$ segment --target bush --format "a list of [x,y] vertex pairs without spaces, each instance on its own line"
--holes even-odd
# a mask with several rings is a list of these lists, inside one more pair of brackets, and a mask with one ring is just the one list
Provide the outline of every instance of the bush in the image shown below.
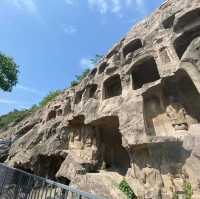
[[0,130],[6,130],[9,126],[11,124],[15,125],[22,121],[24,119],[29,116],[33,113],[37,111],[38,109],[43,107],[48,104],[48,103],[56,98],[61,92],[62,91],[56,90],[58,91],[51,92],[45,97],[43,99],[39,104],[40,105],[34,105],[29,109],[22,110],[18,110],[16,109],[9,113],[5,115],[1,116],[0,117]]
[[192,186],[189,182],[185,181],[184,180],[183,189],[183,193],[179,193],[175,192],[173,195],[173,199],[178,199],[179,198],[179,194],[182,196],[183,195],[185,199],[192,199],[193,192],[192,187]]
[[32,111],[31,109],[29,110],[16,110],[15,108],[15,110],[5,115],[1,116],[0,117],[0,129],[6,130],[10,124],[16,125],[18,123],[22,121],[22,120],[30,115],[31,115]]
[[[76,75],[75,77],[76,79],[71,82],[71,87],[77,86],[90,72],[90,69],[88,68],[86,68],[81,75]],[[103,57],[102,55],[96,54],[94,58],[90,59],[91,64],[94,65],[98,64]]]
[[90,59],[91,63],[94,65],[98,64],[102,59],[103,57],[103,55],[96,54],[94,58]]
[[60,94],[61,94],[61,91],[60,90],[56,90],[56,91],[51,92],[45,97],[43,99],[39,104],[39,108],[46,106],[49,102],[53,100]]
[[191,199],[193,194],[192,185],[188,182],[185,181],[183,187],[184,192],[185,196],[186,199]]
[[81,75],[77,75],[74,77],[77,79],[71,82],[71,87],[77,86],[90,72],[90,69],[85,69]]
[[127,199],[137,199],[137,198],[133,191],[129,185],[125,180],[122,180],[120,184],[119,183],[119,188],[127,197]]

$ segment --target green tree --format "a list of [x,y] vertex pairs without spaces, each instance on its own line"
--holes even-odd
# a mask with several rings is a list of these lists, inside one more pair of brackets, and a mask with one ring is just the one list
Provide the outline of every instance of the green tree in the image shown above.
[[14,85],[15,86],[17,83],[18,79],[18,75],[19,71],[18,70],[18,66],[15,62],[14,59],[0,52],[0,89],[3,89],[1,90],[11,92]]
[[99,62],[103,57],[103,55],[96,54],[94,58],[90,59],[91,63],[94,65],[98,64]]

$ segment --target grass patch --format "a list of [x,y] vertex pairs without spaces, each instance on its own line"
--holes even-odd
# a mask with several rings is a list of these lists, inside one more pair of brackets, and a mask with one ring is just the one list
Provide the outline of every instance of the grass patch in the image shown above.
[[127,197],[127,199],[137,199],[137,198],[133,191],[126,180],[122,180],[120,184],[119,183],[119,188]]
[[7,130],[10,124],[15,125],[20,122],[24,119],[32,114],[32,109],[28,110],[15,110],[5,115],[1,116],[0,117],[0,130]]
[[60,93],[61,95],[61,91],[57,90],[58,91],[51,92],[45,97],[42,100],[39,104],[40,105],[35,105],[33,106],[29,109],[22,110],[18,110],[16,109],[11,112],[8,113],[8,114],[0,116],[0,130],[7,130],[9,126],[10,125],[12,124],[13,126],[17,124],[23,120],[28,117],[39,109],[45,106],[50,102],[54,100]]

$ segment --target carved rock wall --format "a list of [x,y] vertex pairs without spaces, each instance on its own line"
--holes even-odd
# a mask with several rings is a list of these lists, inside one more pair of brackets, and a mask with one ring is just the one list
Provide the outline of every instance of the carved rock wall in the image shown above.
[[0,134],[0,138],[10,137],[15,141],[10,149],[6,163],[39,175],[51,178],[109,198],[120,199],[124,197],[117,187],[124,176],[137,196],[141,198],[172,198],[177,193],[184,194],[184,183],[190,183],[193,190],[193,198],[198,198],[200,194],[199,178],[200,166],[200,150],[199,146],[200,130],[200,22],[200,0],[168,0],[149,17],[133,27],[129,33],[119,42],[113,46],[100,62],[82,82],[77,86],[66,90],[52,102],[19,124]]

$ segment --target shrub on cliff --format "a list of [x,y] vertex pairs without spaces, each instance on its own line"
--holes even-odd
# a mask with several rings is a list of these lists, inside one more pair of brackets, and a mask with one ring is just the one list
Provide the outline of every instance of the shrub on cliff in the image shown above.
[[21,121],[25,118],[29,116],[32,112],[30,108],[30,110],[19,110],[15,109],[15,110],[5,115],[1,116],[0,117],[0,129],[6,130],[10,124],[11,124],[15,125]]
[[[86,68],[81,75],[76,75],[75,78],[76,79],[71,82],[71,87],[77,86],[90,72],[91,70],[88,68]],[[90,59],[91,64],[94,65],[98,64],[103,57],[102,55],[96,54],[94,58]]]
[[56,90],[58,91],[51,92],[45,97],[43,99],[39,104],[40,105],[34,105],[29,109],[22,110],[18,110],[16,109],[9,113],[5,115],[0,116],[0,130],[6,130],[9,126],[10,124],[15,125],[20,122],[24,119],[29,116],[40,108],[44,107],[46,105],[51,101],[55,99],[61,92],[62,91]]
[[39,108],[42,107],[46,106],[47,104],[53,100],[60,94],[61,94],[61,91],[59,90],[55,90],[57,91],[51,91],[47,96],[43,98],[41,102],[39,104]]
[[129,185],[127,181],[124,179],[124,181],[123,179],[119,185],[119,189],[126,195],[127,199],[137,199],[137,198],[132,189]]
[[73,87],[77,85],[89,74],[90,70],[88,67],[87,69],[85,69],[81,75],[76,75],[75,77],[76,79],[71,82],[71,87]]

